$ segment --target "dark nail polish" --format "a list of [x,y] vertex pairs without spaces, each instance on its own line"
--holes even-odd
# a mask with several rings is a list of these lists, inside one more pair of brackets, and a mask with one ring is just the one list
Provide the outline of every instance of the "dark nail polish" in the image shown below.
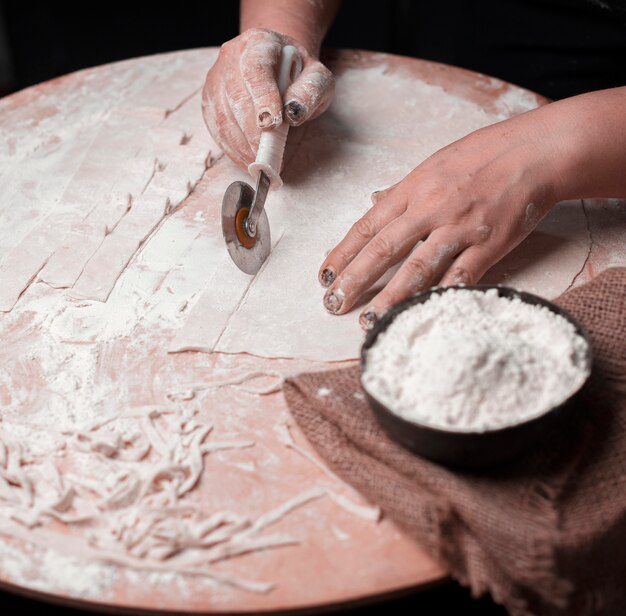
[[359,321],[361,325],[364,329],[369,330],[373,328],[376,323],[378,319],[377,315],[374,311],[370,309],[361,314]]
[[261,128],[266,128],[272,125],[273,121],[272,115],[269,110],[264,110],[259,113],[258,118],[258,126]]
[[324,268],[320,275],[319,279],[321,284],[325,287],[329,287],[333,283],[335,279],[335,275],[334,271],[330,268]]
[[337,313],[340,309],[343,303],[344,298],[344,294],[341,290],[337,289],[338,290],[327,292],[324,298],[324,304],[327,310],[332,313]]
[[306,108],[303,104],[296,100],[290,100],[285,106],[285,112],[291,121],[298,122],[305,116]]

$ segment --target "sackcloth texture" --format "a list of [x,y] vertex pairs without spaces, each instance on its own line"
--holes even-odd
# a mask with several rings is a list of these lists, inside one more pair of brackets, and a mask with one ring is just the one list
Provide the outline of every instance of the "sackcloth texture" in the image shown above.
[[[504,605],[512,616],[543,615],[588,616],[626,614],[626,268],[610,268],[585,285],[570,290],[555,301],[585,325],[593,342],[594,368],[579,405],[565,429],[553,432],[542,445],[510,462],[478,471],[452,470],[411,453],[386,437],[361,394],[359,366],[299,375],[286,381],[283,391],[293,418],[319,455],[334,472],[360,492],[420,544],[462,584],[470,587],[475,597],[490,592],[495,601]],[[330,395],[319,396],[320,387],[331,391]]]

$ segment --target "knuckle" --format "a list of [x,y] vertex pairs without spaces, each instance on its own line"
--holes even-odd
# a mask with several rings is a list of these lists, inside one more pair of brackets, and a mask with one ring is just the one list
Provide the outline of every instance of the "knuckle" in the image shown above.
[[314,65],[315,73],[318,77],[318,81],[321,87],[325,89],[334,88],[335,79],[333,73],[325,65],[318,61]]
[[321,66],[322,70],[312,74],[310,78],[311,83],[318,98],[324,96],[328,93],[333,91],[334,87],[334,78],[331,72],[326,69],[322,64]]
[[368,257],[375,259],[379,259],[383,260],[391,257],[393,253],[393,244],[386,236],[377,236],[366,246],[366,253]]
[[312,66],[307,68],[293,84],[293,89],[297,91],[300,97],[305,98],[312,103],[316,103],[320,100],[327,97],[329,93],[332,93],[334,86],[334,79],[332,75],[323,65],[319,64],[319,66]]
[[269,66],[269,63],[267,57],[254,56],[247,51],[242,54],[240,61],[240,73],[244,80],[250,84],[264,83],[264,76],[260,70],[265,69]]
[[373,221],[367,216],[360,219],[355,222],[352,228],[352,232],[354,236],[358,239],[370,241],[376,234],[376,229]]
[[451,269],[449,273],[449,278],[453,284],[473,284],[474,280],[474,276],[465,268],[460,266],[456,266]]
[[490,224],[487,223],[487,221],[481,219],[476,227],[476,232],[478,240],[478,243],[483,243],[489,240],[492,234],[493,229]]
[[250,43],[245,48],[241,54],[239,61],[239,65],[240,71],[244,78],[250,81],[265,81],[269,72],[274,70],[277,61],[276,52],[280,49],[273,46],[273,45]]
[[419,288],[427,284],[432,276],[432,269],[420,258],[410,258],[405,262],[404,267],[405,271],[409,278],[413,287]]
[[273,39],[277,37],[276,33],[274,31],[263,28],[253,27],[248,29],[238,37],[232,40],[241,39],[247,43],[254,42],[264,39],[271,38]]
[[225,42],[220,46],[220,50],[219,55],[223,55],[230,52],[234,48],[238,46],[241,42],[241,37],[236,37]]

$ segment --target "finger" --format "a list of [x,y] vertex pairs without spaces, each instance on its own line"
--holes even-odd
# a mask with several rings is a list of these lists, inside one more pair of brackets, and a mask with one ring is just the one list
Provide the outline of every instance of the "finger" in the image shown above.
[[229,108],[230,108],[235,119],[252,152],[256,153],[258,149],[261,130],[257,125],[254,104],[251,97],[244,84],[240,76],[232,71],[227,78],[225,84],[225,90]]
[[460,254],[448,270],[442,279],[440,284],[443,286],[451,285],[470,284],[477,284],[483,276],[503,255],[486,246],[480,245],[475,245],[468,248]]
[[218,120],[222,114],[225,120],[221,121],[224,140],[231,152],[225,151],[236,163],[246,169],[251,162],[255,159],[255,155],[246,136],[242,130],[232,109],[229,103],[226,91],[222,90],[219,96],[220,102]]
[[347,234],[329,254],[321,266],[319,274],[319,280],[323,287],[329,287],[337,277],[363,248],[391,221],[405,213],[406,207],[405,201],[390,199],[379,202],[367,211],[365,215],[353,225]]
[[368,328],[390,308],[395,304],[418,292],[425,290],[437,282],[448,269],[458,254],[467,246],[462,238],[451,234],[450,230],[445,228],[439,228],[431,234],[425,242],[417,247],[409,256],[385,288],[377,295],[363,312],[360,318],[361,325]]
[[285,105],[285,116],[291,125],[297,126],[308,120],[318,116],[329,106],[334,90],[334,78],[330,70],[319,61],[315,61],[306,66],[298,78],[289,86],[284,95]]
[[277,83],[277,67],[280,59],[282,46],[278,37],[269,33],[263,33],[260,37],[249,41],[240,58],[240,70],[245,86],[251,97],[255,111],[256,124],[260,128],[268,128],[282,123],[282,102]]
[[224,91],[221,89],[215,92],[211,92],[203,99],[203,117],[210,133],[229,158],[242,168],[247,169],[248,164],[255,158],[246,138],[238,124],[233,114]]
[[331,313],[342,314],[350,310],[368,289],[388,270],[409,254],[416,244],[429,233],[425,224],[419,226],[405,220],[405,216],[401,216],[391,222],[367,244],[338,277],[323,297],[325,306]]

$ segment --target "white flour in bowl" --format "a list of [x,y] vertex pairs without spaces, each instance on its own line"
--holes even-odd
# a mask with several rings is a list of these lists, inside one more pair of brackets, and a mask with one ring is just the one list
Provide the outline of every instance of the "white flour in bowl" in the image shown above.
[[521,299],[500,297],[495,289],[484,291],[450,289],[400,313],[368,351],[362,381],[366,390],[390,410],[403,418],[437,428],[459,431],[486,431],[516,424],[541,414],[565,400],[581,386],[588,373],[584,358],[588,345],[569,321],[544,307],[525,303]]

